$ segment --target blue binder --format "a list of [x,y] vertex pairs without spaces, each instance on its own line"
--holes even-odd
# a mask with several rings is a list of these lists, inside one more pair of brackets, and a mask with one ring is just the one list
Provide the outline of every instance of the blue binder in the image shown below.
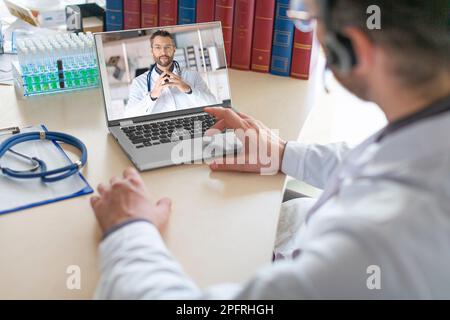
[[106,7],[105,30],[108,31],[112,31],[123,30],[123,0],[106,0]]
[[286,13],[289,8],[289,0],[277,0],[276,6],[274,30],[272,49],[271,68],[270,72],[273,74],[283,76],[289,76],[290,72],[292,57],[292,53],[294,34],[295,28],[293,22],[288,18]]
[[[21,204],[13,206],[14,207],[0,209],[0,215],[1,215],[30,208],[55,202],[64,200],[84,195],[93,193],[93,190],[85,179],[81,173],[77,173],[75,178],[80,179],[78,182],[80,187],[67,194],[60,194],[56,197],[52,198],[44,197],[36,201],[31,201],[23,200]],[[71,161],[67,155],[63,150],[57,142],[52,142],[56,149],[55,153],[60,153],[62,158]],[[43,124],[39,130],[49,131]],[[30,180],[26,181],[20,181],[17,183],[30,183]],[[42,184],[42,188],[45,188],[46,186]],[[1,180],[5,177],[0,177]]]
[[196,0],[179,0],[178,6],[178,24],[189,24],[196,23]]

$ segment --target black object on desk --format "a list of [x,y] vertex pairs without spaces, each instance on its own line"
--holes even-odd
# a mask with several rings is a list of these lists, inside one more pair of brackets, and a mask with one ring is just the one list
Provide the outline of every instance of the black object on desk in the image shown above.
[[80,32],[85,31],[83,24],[83,19],[91,17],[96,17],[103,22],[103,27],[105,24],[105,10],[99,6],[95,3],[89,3],[85,4],[71,5],[66,6],[66,22],[68,31],[76,32]]

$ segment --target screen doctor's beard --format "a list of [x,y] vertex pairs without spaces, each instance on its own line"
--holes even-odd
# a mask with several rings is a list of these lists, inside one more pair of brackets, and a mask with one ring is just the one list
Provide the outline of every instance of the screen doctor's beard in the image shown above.
[[173,56],[163,55],[162,55],[158,57],[154,57],[155,62],[160,66],[163,67],[168,67],[172,64],[173,60]]

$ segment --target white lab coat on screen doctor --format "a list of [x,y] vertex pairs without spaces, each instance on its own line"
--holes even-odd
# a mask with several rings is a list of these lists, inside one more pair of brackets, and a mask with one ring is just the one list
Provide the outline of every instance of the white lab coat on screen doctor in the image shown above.
[[[181,76],[175,69],[173,73],[180,76],[184,82],[188,84],[192,90],[192,94],[187,94],[174,87],[168,87],[163,89],[160,96],[157,100],[152,101],[148,92],[147,79],[148,71],[133,79],[130,89],[129,100],[125,108],[124,116],[126,118],[139,116],[156,113],[173,111],[197,107],[201,107],[220,103],[214,95],[210,91],[198,72],[181,68]],[[151,87],[153,89],[160,76],[154,68],[151,77],[152,84]]]
[[[294,142],[288,142],[282,165],[283,172],[320,188],[326,187],[319,201],[297,199],[286,203],[284,218],[292,228],[284,228],[284,238],[278,238],[275,254],[285,258],[265,267],[246,283],[217,285],[203,291],[196,286],[172,257],[154,226],[147,222],[135,222],[121,228],[105,238],[99,247],[101,276],[96,293],[96,298],[135,299],[213,298],[218,299],[305,299],[328,298],[350,299],[405,298],[450,298],[450,113],[420,121],[386,136],[381,142],[376,142],[377,133],[351,151],[345,144],[310,145]],[[305,206],[309,212],[296,211]]]

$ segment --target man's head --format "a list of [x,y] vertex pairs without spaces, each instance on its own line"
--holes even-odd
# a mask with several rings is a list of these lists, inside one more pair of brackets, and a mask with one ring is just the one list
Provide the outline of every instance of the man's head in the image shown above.
[[[385,86],[394,83],[401,87],[413,90],[417,92],[429,90],[440,79],[450,80],[450,35],[448,23],[449,0],[328,0],[307,0],[306,3],[312,15],[318,17],[318,26],[317,31],[320,42],[324,45],[327,33],[335,32],[349,39],[356,57],[356,64],[349,74],[341,74],[337,68],[332,66],[332,70],[343,85],[360,97],[367,100],[376,100],[376,95],[382,91],[383,81]],[[367,23],[372,14],[367,13],[369,7],[374,5],[380,7],[381,29],[370,30]],[[322,3],[328,3],[330,22],[324,23],[324,14],[320,9]],[[325,51],[330,49],[325,45]]]
[[174,39],[171,33],[163,30],[158,30],[152,34],[150,39],[152,54],[155,62],[159,66],[164,68],[168,67],[172,64],[174,56],[176,49]]

